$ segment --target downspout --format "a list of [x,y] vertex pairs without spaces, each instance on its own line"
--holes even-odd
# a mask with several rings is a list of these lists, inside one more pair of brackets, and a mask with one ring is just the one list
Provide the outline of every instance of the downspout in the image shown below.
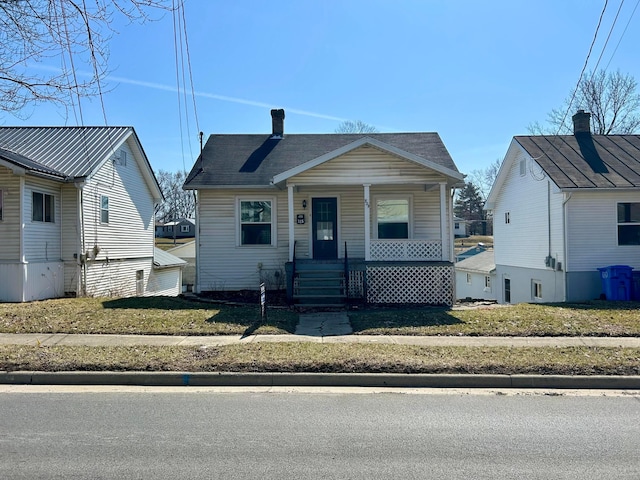
[[25,295],[26,273],[25,275],[26,267],[25,251],[24,240],[24,231],[26,227],[26,222],[24,208],[25,198],[24,200],[25,190],[25,186],[24,175],[20,176],[19,192],[20,202],[19,200],[20,216],[19,247],[19,257],[20,261],[21,277],[20,281],[21,285],[21,291],[20,296],[22,302],[26,301]]
[[86,247],[84,216],[84,203],[83,192],[84,182],[75,185],[78,189],[78,212],[79,234],[80,250],[78,254],[79,270],[80,274],[78,278],[79,280],[78,291],[75,296],[86,296],[87,292],[86,285],[87,282]]
[[194,292],[198,294],[201,293],[200,282],[200,233],[199,194],[197,190],[194,190],[195,212],[196,227],[195,232],[195,251],[196,257],[195,280],[195,284],[193,288]]

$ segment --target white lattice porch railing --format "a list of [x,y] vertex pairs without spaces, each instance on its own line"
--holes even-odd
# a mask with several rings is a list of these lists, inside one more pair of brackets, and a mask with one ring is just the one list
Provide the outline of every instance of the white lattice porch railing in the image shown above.
[[438,261],[442,260],[442,247],[441,242],[437,241],[417,240],[372,240],[370,248],[370,259],[374,261]]

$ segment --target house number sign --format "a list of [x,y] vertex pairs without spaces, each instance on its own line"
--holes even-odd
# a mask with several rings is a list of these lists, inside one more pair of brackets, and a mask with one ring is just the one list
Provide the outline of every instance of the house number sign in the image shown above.
[[297,224],[305,224],[305,215],[303,214],[297,214]]

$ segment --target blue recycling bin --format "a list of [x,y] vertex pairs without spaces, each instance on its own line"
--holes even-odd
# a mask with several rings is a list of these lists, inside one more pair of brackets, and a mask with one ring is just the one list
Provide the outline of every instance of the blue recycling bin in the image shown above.
[[609,267],[598,268],[601,277],[602,285],[602,289],[606,299],[616,301],[630,301],[632,293],[632,267],[623,265],[614,265]]
[[635,301],[640,301],[640,271],[633,270],[632,275],[632,286],[631,299]]

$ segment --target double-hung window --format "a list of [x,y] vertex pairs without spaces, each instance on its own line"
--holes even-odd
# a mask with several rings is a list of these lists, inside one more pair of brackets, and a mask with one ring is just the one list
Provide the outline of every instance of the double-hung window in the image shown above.
[[640,245],[640,203],[627,203],[617,203],[617,223],[618,245]]
[[100,208],[101,216],[101,223],[109,223],[109,197],[107,196],[102,195],[101,198],[101,204]]
[[239,199],[240,223],[240,245],[272,245],[274,241],[274,237],[273,233],[275,216],[273,210],[273,204],[272,200],[249,200]]
[[39,192],[32,192],[32,221],[52,223],[55,221],[55,197],[52,195]]
[[410,238],[410,199],[407,197],[403,198],[377,198],[376,204],[377,239],[406,239]]

